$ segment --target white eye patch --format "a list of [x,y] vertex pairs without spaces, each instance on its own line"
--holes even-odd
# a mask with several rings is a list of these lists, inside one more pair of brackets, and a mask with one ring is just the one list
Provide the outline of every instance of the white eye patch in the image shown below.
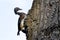
[[16,12],[18,12],[22,13],[20,12],[25,13],[27,14],[27,12],[23,10],[19,10]]

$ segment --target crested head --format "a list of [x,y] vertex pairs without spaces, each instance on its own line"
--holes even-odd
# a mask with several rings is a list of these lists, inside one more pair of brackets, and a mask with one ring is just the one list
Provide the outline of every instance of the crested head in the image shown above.
[[23,10],[18,7],[15,7],[14,10],[15,14],[16,13],[18,12],[16,11]]
[[18,7],[15,7],[14,10],[18,11],[19,10],[23,10]]

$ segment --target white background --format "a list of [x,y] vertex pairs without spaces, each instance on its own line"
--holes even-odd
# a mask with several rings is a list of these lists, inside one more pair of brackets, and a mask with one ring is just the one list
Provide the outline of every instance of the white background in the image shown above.
[[24,33],[20,32],[20,36],[17,36],[17,27],[18,17],[20,16],[16,15],[15,16],[14,9],[15,7],[19,7],[24,10],[21,10],[27,13],[30,8],[31,8],[33,0],[0,0],[0,40],[26,40],[26,36],[25,38],[26,35]]

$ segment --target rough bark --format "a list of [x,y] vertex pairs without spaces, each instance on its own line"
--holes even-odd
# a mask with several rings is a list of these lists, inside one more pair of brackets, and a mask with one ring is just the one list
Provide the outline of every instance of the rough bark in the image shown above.
[[60,24],[60,0],[34,0],[31,8],[28,13],[27,18],[25,21],[25,24],[29,27],[27,28],[28,30],[28,35],[27,33],[28,37],[27,40],[60,40],[60,26],[59,28]]

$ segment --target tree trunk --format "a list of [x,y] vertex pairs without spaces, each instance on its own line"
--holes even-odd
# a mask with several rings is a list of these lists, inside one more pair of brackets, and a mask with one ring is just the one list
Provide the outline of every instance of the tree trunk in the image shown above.
[[60,26],[59,28],[60,24],[60,0],[34,0],[31,8],[28,13],[27,17],[25,21],[25,24],[29,27],[27,28],[28,30],[28,35],[27,33],[28,37],[27,40],[60,40]]

